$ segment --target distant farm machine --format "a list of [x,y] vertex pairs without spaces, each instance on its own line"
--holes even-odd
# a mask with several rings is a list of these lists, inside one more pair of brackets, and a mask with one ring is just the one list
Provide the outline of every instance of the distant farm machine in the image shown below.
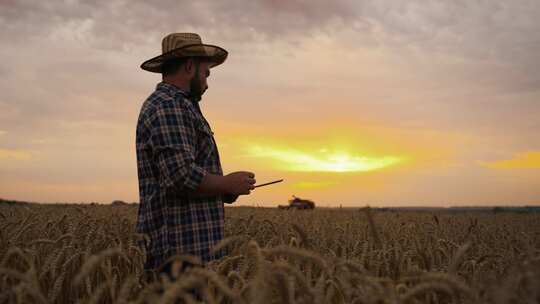
[[279,205],[278,208],[284,210],[295,210],[293,209],[300,210],[310,210],[315,208],[315,204],[312,200],[302,199],[293,195],[293,199],[289,200],[289,204],[287,205]]

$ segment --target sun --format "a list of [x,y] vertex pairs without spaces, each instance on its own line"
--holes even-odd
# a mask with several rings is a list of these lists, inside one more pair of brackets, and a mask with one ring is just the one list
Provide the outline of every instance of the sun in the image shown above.
[[397,164],[402,161],[402,157],[392,156],[374,156],[358,155],[352,152],[344,150],[338,150],[320,149],[317,151],[308,151],[286,147],[278,147],[254,145],[249,147],[249,156],[272,161],[273,166],[286,171],[307,172],[360,172],[373,171]]

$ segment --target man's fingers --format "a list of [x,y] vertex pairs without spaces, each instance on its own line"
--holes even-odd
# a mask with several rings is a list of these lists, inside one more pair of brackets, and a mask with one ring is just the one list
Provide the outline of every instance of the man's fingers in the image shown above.
[[246,178],[247,183],[252,185],[256,183],[256,180],[252,178],[248,178],[247,180]]

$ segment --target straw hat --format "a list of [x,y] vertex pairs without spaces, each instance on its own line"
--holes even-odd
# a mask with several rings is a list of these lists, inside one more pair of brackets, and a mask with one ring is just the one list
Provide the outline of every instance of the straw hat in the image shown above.
[[147,71],[157,73],[161,73],[163,63],[170,59],[186,57],[206,57],[212,63],[209,67],[214,67],[224,62],[227,57],[228,53],[225,49],[214,45],[203,44],[200,35],[193,33],[173,33],[164,37],[162,41],[162,54],[148,60],[141,64],[141,68]]

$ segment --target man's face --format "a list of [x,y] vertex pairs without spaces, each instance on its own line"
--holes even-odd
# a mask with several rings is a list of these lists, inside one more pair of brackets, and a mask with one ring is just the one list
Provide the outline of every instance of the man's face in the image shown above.
[[203,61],[195,62],[195,72],[190,82],[190,94],[194,101],[199,101],[206,90],[208,89],[207,80],[210,74],[210,68],[209,70],[210,63]]

